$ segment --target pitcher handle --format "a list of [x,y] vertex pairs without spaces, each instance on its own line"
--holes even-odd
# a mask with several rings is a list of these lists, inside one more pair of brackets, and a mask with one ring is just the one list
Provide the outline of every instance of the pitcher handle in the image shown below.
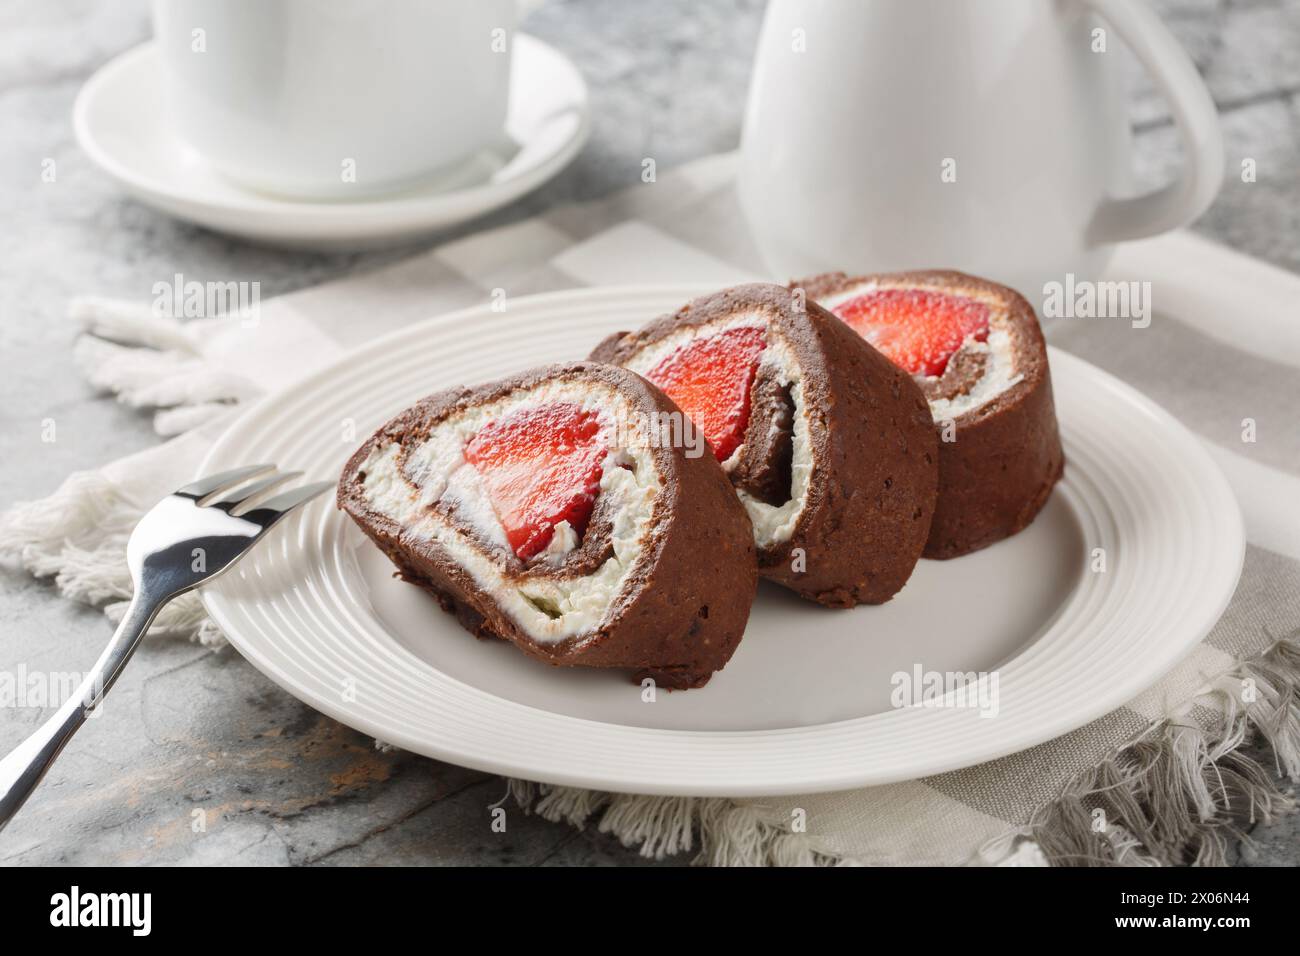
[[1224,150],[1216,109],[1211,96],[1188,55],[1154,12],[1141,0],[1078,0],[1108,22],[1137,57],[1169,103],[1184,144],[1185,159],[1180,175],[1172,182],[1152,192],[1131,198],[1105,200],[1098,208],[1088,228],[1088,239],[1099,244],[1147,237],[1188,224],[1204,212],[1216,196],[1224,177]]

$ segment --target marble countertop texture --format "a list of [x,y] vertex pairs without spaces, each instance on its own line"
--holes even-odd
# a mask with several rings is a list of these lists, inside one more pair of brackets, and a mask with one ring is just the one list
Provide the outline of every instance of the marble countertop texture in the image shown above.
[[[368,739],[313,711],[268,681],[232,650],[158,639],[146,643],[113,691],[112,719],[89,723],[0,842],[4,864],[641,864],[647,861],[606,837],[511,812],[506,833],[492,833],[488,807],[505,793],[500,778],[402,753],[378,753]],[[419,247],[358,254],[307,254],[259,248],[173,220],[124,197],[76,148],[69,117],[77,88],[106,60],[149,36],[145,0],[11,0],[0,14],[0,394],[0,506],[45,495],[71,471],[93,467],[157,441],[148,418],[95,393],[72,364],[73,329],[64,312],[72,295],[95,293],[147,300],[154,280],[171,274],[233,276],[259,281],[264,298],[398,259]],[[594,126],[590,141],[575,163],[554,181],[515,205],[448,236],[525,217],[551,205],[601,195],[635,180],[643,157],[653,156],[661,168],[736,146],[750,63],[762,10],[761,0],[660,0],[653,4],[550,0],[524,26],[572,56],[591,84]],[[1196,61],[1220,108],[1231,170],[1246,156],[1258,162],[1257,183],[1229,182],[1195,230],[1240,250],[1300,273],[1300,0],[1163,0],[1155,5]],[[0,669],[71,670],[88,665],[111,632],[102,613],[60,599],[51,583],[0,572]],[[1141,178],[1158,183],[1180,162],[1177,135],[1163,102],[1135,67],[1129,86]],[[1255,831],[1234,856],[1241,865],[1300,864],[1300,827],[1293,818]],[[0,750],[8,751],[42,719],[41,711],[9,708],[0,713]],[[40,442],[41,421],[52,416],[58,422],[58,442]],[[202,808],[211,822],[206,833],[191,832],[192,810]],[[40,183],[41,162],[57,162],[57,183]]]

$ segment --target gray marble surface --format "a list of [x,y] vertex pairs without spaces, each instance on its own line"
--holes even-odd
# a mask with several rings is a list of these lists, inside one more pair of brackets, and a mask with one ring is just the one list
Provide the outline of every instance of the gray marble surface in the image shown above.
[[[499,778],[404,754],[379,754],[367,739],[310,710],[272,684],[232,651],[157,639],[146,644],[111,695],[111,718],[91,723],[76,739],[0,844],[0,863],[363,864],[367,863],[628,865],[645,862],[608,839],[511,813],[506,834],[491,832],[487,807],[504,794]],[[72,327],[63,314],[70,296],[91,292],[148,300],[153,282],[176,272],[257,280],[265,297],[394,260],[414,248],[355,255],[302,254],[258,248],[172,220],[125,198],[78,151],[68,119],[75,91],[100,64],[149,35],[144,0],[10,0],[0,11],[0,392],[0,505],[44,495],[73,470],[89,468],[156,441],[148,419],[94,393],[71,363]],[[642,157],[654,156],[661,168],[734,146],[762,4],[757,0],[658,0],[654,4],[552,0],[528,20],[527,28],[571,54],[591,83],[594,117],[592,139],[574,165],[538,193],[470,228],[521,218],[552,204],[603,194],[636,179]],[[1246,156],[1258,161],[1259,181],[1246,186],[1232,177],[1196,230],[1300,273],[1300,0],[1163,0],[1155,5],[1196,60],[1221,109],[1231,170]],[[110,631],[100,612],[59,599],[51,584],[0,573],[0,669],[76,670],[88,666]],[[1141,174],[1150,183],[1167,176],[1179,160],[1177,137],[1163,101],[1134,67],[1130,91]],[[1236,854],[1243,865],[1300,864],[1300,829],[1294,819],[1254,830],[1255,842]],[[43,718],[38,709],[0,710],[0,750],[8,750]],[[57,182],[41,183],[41,163],[48,157],[57,163]],[[41,421],[57,421],[58,442],[40,441]],[[203,811],[207,832],[194,833],[195,811]]]

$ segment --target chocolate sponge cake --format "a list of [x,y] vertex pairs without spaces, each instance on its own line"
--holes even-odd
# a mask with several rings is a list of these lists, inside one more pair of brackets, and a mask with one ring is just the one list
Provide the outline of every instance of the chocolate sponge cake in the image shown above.
[[985,547],[1025,529],[1042,507],[1063,471],[1064,460],[1054,407],[1045,342],[1032,306],[1015,291],[982,279],[952,271],[925,271],[854,277],[833,273],[790,283],[835,314],[916,379],[926,394],[939,436],[939,495],[924,556],[950,559]]
[[338,485],[338,504],[389,557],[405,579],[425,587],[476,636],[505,638],[534,658],[556,665],[625,668],[672,688],[699,687],[727,663],[742,636],[756,588],[756,562],[749,520],[715,459],[660,440],[659,422],[680,412],[662,392],[624,369],[586,363],[550,366],[478,388],[447,390],[422,400],[380,428],[347,462]]
[[809,599],[834,607],[884,602],[903,587],[922,552],[932,516],[937,486],[937,441],[923,393],[916,383],[828,312],[776,285],[749,284],[706,296],[633,332],[612,336],[600,344],[590,358],[630,368],[664,390],[702,432],[753,523],[760,573]]

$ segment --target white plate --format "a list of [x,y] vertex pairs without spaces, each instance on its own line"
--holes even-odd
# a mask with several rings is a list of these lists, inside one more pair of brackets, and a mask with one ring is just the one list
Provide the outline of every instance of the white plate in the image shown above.
[[[1245,549],[1241,519],[1229,486],[1194,436],[1139,393],[1075,357],[1053,350],[1052,371],[1067,460],[1065,477],[1036,521],[1022,534],[976,554],[946,562],[923,561],[901,594],[884,606],[834,612],[804,603],[775,588],[762,587],[744,639],[730,664],[703,689],[660,694],[648,704],[623,672],[549,668],[502,642],[475,641],[419,589],[395,580],[387,561],[330,502],[319,502],[203,594],[206,607],[241,652],[281,686],[326,714],[399,747],[463,765],[531,779],[631,792],[737,796],[821,791],[892,782],[959,768],[1017,751],[1073,729],[1123,703],[1161,677],[1210,630],[1233,591]],[[516,299],[504,315],[478,308],[441,316],[387,337],[249,411],[215,444],[204,472],[265,460],[330,478],[371,430],[418,397],[446,386],[489,380],[539,363],[581,356],[610,331],[632,327],[679,305],[702,290],[658,287],[576,291]],[[920,664],[926,671],[999,671],[999,714],[982,719],[975,709],[891,708],[891,676]],[[1091,571],[1094,548],[1105,549],[1106,571]]]
[[94,74],[77,96],[72,119],[79,144],[92,160],[136,198],[167,213],[219,231],[264,242],[308,248],[357,247],[395,243],[478,217],[517,199],[558,173],[578,153],[588,134],[587,88],[577,68],[557,50],[528,35],[518,34],[514,44],[509,111],[502,143],[415,189],[379,199],[351,202],[314,202],[283,199],[248,190],[222,177],[175,135],[168,122],[162,66],[153,44],[148,42],[117,57]]

